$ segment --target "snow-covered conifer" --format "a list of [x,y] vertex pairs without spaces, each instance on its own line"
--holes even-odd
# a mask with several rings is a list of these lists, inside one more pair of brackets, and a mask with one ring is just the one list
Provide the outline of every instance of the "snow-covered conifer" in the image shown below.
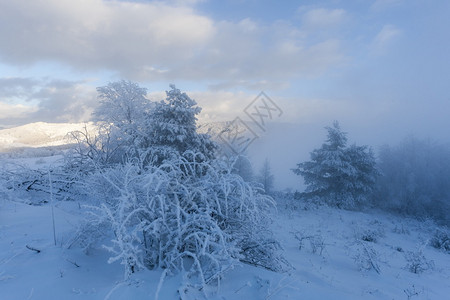
[[[188,150],[197,153],[201,153],[205,159],[210,159],[214,157],[216,148],[215,143],[210,140],[208,135],[198,133],[196,124],[197,118],[196,116],[200,113],[201,109],[194,100],[189,97],[186,93],[183,93],[173,85],[170,85],[171,90],[166,92],[167,98],[157,103],[151,113],[148,126],[151,131],[149,135],[149,146],[153,148],[164,147],[169,147],[181,154]],[[162,155],[160,162],[167,157]]]
[[347,138],[346,133],[342,132],[338,123],[335,121],[332,127],[326,127],[328,134],[326,142],[318,149],[313,150],[310,155],[311,160],[297,165],[293,172],[302,176],[306,185],[306,190],[302,195],[307,198],[312,198],[317,197],[326,202],[333,205],[350,208],[365,201],[368,194],[373,188],[378,172],[376,168],[376,162],[372,151],[366,146],[354,146],[347,147]]
[[260,170],[258,177],[258,182],[262,184],[264,189],[266,193],[270,194],[272,191],[274,183],[274,176],[272,173],[269,160],[267,159],[266,158],[261,169]]

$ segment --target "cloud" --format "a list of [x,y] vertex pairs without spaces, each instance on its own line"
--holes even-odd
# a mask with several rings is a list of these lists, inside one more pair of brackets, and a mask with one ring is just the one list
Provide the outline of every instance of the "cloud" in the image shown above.
[[371,5],[370,9],[374,11],[380,11],[393,7],[401,5],[404,1],[405,0],[377,0]]
[[[275,22],[263,25],[250,19],[244,19],[237,22],[217,21],[196,11],[194,7],[196,1],[144,2],[93,0],[59,0],[37,1],[0,1],[0,39],[9,42],[0,44],[0,60],[11,65],[26,66],[45,61],[64,63],[75,70],[88,71],[115,71],[118,76],[135,80],[211,80],[227,82],[243,80],[252,84],[264,81],[285,79],[291,76],[309,76],[323,72],[344,58],[336,36],[332,43],[329,35],[314,41],[305,40],[298,27],[286,22]],[[306,25],[324,28],[342,22],[346,15],[343,10],[316,9],[305,13]],[[318,63],[311,65],[310,60]]]
[[0,13],[0,38],[10,41],[0,46],[1,56],[4,61],[19,64],[33,63],[42,60],[60,60],[81,69],[108,68],[119,70],[132,70],[139,65],[155,65],[167,63],[174,59],[188,58],[194,55],[198,44],[205,44],[214,32],[213,23],[207,18],[196,14],[186,6],[168,6],[161,3],[148,3],[90,0],[73,1],[69,0],[29,1],[19,0],[17,1],[2,1]]
[[396,27],[397,26],[391,25],[384,25],[380,32],[376,35],[372,42],[370,46],[370,51],[371,53],[379,55],[380,54],[384,54],[387,50],[390,44],[392,44],[393,40],[401,34],[401,30]]
[[35,79],[29,78],[6,77],[4,78],[0,78],[0,101],[5,101],[11,103],[18,99],[29,100],[28,97],[32,92],[34,86],[38,83]]
[[11,104],[3,102],[0,102],[0,110],[2,113],[3,118],[0,118],[0,122],[1,124],[4,119],[18,119],[23,118],[27,116],[31,113],[33,113],[37,111],[37,107],[33,106],[26,105],[20,104]]
[[55,122],[83,122],[89,120],[91,112],[97,103],[96,98],[96,92],[94,88],[89,86],[84,82],[59,81],[44,79],[39,80],[26,78],[0,78],[0,124],[5,125],[15,125],[38,121]]
[[[309,10],[303,14],[302,18],[303,22],[303,26],[311,30],[312,29],[316,30],[321,29],[328,29],[336,27],[341,25],[347,18],[347,12],[343,9],[333,9],[318,8]],[[300,7],[300,12],[302,9]]]

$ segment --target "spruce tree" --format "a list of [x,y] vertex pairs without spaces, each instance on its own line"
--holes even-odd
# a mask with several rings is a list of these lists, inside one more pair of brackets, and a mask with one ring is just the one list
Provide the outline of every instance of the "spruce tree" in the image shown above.
[[374,156],[372,151],[366,146],[359,146],[353,145],[347,148],[347,134],[342,132],[338,122],[336,120],[331,127],[326,127],[328,133],[326,142],[318,149],[313,150],[310,155],[311,159],[310,161],[299,163],[293,171],[296,174],[302,176],[306,185],[306,190],[301,196],[308,199],[317,198],[334,206],[350,208],[358,204],[365,202],[368,195],[372,190],[378,173]]
[[274,176],[272,173],[269,160],[266,158],[262,167],[260,170],[258,177],[258,182],[262,184],[266,194],[270,194],[272,192],[274,184]]
[[157,103],[148,118],[150,131],[148,138],[149,145],[152,149],[153,153],[158,152],[158,158],[154,163],[160,163],[165,159],[174,155],[181,155],[188,151],[196,155],[196,159],[202,161],[214,158],[216,147],[215,143],[211,141],[207,134],[199,134],[197,131],[197,116],[202,109],[196,105],[198,104],[185,93],[183,93],[173,85],[170,85],[171,90],[166,92],[167,98]]

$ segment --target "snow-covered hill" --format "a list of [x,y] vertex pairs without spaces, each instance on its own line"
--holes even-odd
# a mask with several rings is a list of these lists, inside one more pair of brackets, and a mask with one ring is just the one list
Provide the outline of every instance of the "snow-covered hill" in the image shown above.
[[198,291],[194,287],[184,284],[182,276],[172,275],[160,282],[161,270],[135,272],[129,281],[123,281],[123,269],[119,263],[107,264],[110,253],[100,247],[87,254],[75,247],[68,248],[80,220],[81,207],[76,202],[58,202],[54,210],[56,230],[56,245],[54,245],[50,204],[32,206],[8,200],[0,200],[0,299],[154,299],[159,286],[159,299],[270,299],[447,299],[450,294],[450,255],[429,245],[436,227],[433,223],[423,222],[377,212],[353,212],[324,207],[302,206],[294,201],[278,199],[278,211],[274,218],[273,229],[283,248],[282,252],[293,268],[285,273],[277,273],[243,264],[225,273],[219,287],[213,286],[207,291]]
[[20,148],[30,148],[49,147],[66,145],[71,142],[67,137],[68,132],[83,130],[86,125],[88,130],[94,130],[95,126],[91,123],[53,123],[37,122],[17,127],[0,130],[0,151],[5,151],[9,149]]

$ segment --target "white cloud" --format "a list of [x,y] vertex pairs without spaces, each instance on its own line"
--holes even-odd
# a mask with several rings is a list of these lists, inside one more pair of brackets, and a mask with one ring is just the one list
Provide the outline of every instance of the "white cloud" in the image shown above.
[[397,26],[391,25],[384,25],[380,32],[376,35],[372,42],[370,46],[371,53],[376,54],[384,54],[387,50],[390,44],[401,34],[401,30],[396,27]]
[[38,109],[36,106],[32,106],[20,104],[13,104],[2,102],[0,102],[0,111],[3,118],[0,118],[0,120],[5,119],[16,119],[25,117],[31,113],[35,113]]
[[380,11],[393,7],[398,6],[402,4],[404,0],[377,0],[370,6],[371,10],[376,11]]
[[73,1],[69,0],[30,1],[18,0],[16,1],[2,1],[0,9],[0,37],[8,42],[0,46],[1,57],[6,61],[19,64],[32,63],[41,60],[59,60],[73,65],[79,68],[108,68],[121,70],[135,68],[139,65],[156,65],[169,62],[174,59],[185,58],[195,55],[197,46],[205,44],[214,33],[213,23],[210,19],[194,13],[190,8],[183,6],[168,6],[161,3],[150,4],[127,2],[92,0]]
[[7,125],[15,125],[38,121],[55,122],[80,122],[90,120],[90,114],[97,103],[95,87],[86,86],[86,82],[79,82],[61,81],[37,79],[33,80],[26,78],[0,78],[0,124]]
[[245,114],[243,111],[247,105],[253,101],[257,94],[241,92],[211,91],[203,92],[194,91],[190,92],[187,92],[190,97],[196,100],[199,106],[202,107],[202,111],[199,117],[200,121],[205,122],[230,121],[239,116],[241,117]]
[[[44,61],[54,61],[68,65],[76,70],[106,70],[117,72],[119,76],[135,80],[217,80],[226,82],[239,81],[256,82],[285,79],[292,75],[308,76],[322,72],[342,58],[341,47],[328,47],[328,51],[311,51],[318,48],[324,50],[324,43],[330,37],[306,42],[293,24],[276,22],[272,24],[263,25],[248,18],[238,22],[216,21],[196,11],[189,3],[171,2],[138,2],[90,0],[7,1],[1,0],[0,5],[0,39],[9,42],[0,44],[0,60],[7,64],[26,65]],[[342,10],[316,9],[307,13],[307,23],[313,26],[333,26],[341,22],[347,14]]]
[[[259,91],[289,88],[292,79],[317,77],[345,60],[341,39],[333,33],[327,34],[326,28],[340,24],[346,20],[346,12],[339,9],[332,10],[316,9],[305,12],[307,23],[300,26],[288,21],[278,21],[266,23],[247,18],[237,21],[217,21],[196,11],[194,6],[197,1],[142,2],[130,1],[82,0],[10,1],[0,0],[0,40],[9,42],[0,44],[0,61],[11,66],[22,66],[45,65],[49,61],[52,67],[43,71],[51,74],[53,66],[62,66],[64,70],[81,71],[76,77],[91,72],[113,74],[114,78],[123,78],[143,82],[154,80],[170,82],[189,81],[202,82],[212,91],[193,93],[209,119],[234,117],[242,109],[240,104],[245,101],[251,101]],[[15,122],[48,121],[75,122],[88,120],[95,103],[96,91],[84,80],[51,82],[51,79],[32,79],[16,78],[17,83],[0,79],[0,101],[4,101],[6,93],[10,94],[8,102],[18,104],[17,99],[37,105],[34,111],[25,111],[14,118]],[[321,38],[305,36],[305,25],[314,26],[307,30],[323,30]],[[234,93],[228,94],[226,90],[241,87],[258,92],[246,94]],[[0,114],[0,122],[5,123],[14,121]]]
[[309,29],[327,29],[339,26],[347,19],[347,12],[343,9],[335,9],[315,8],[317,9],[312,9],[304,13],[302,18],[304,26]]

